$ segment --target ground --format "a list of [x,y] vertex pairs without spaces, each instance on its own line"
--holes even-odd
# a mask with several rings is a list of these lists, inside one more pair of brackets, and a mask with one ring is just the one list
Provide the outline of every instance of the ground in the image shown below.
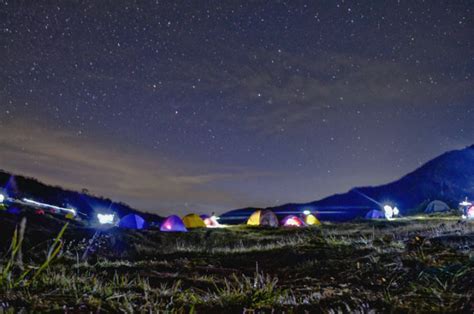
[[472,313],[474,309],[474,222],[461,221],[456,217],[422,217],[389,221],[363,221],[336,224],[326,223],[319,227],[267,229],[254,227],[238,226],[219,229],[201,229],[181,234],[163,233],[156,230],[138,231],[117,229],[103,230],[92,229],[75,222],[70,223],[62,236],[54,241],[66,221],[46,216],[28,216],[24,234],[19,229],[15,249],[23,236],[22,249],[12,256],[12,250],[8,250],[19,218],[2,214],[1,246],[3,251],[0,304],[7,311],[16,312],[23,309],[34,313],[54,309],[60,312],[156,312],[160,310],[172,312],[230,312],[328,312],[333,311],[356,312],[461,312]]

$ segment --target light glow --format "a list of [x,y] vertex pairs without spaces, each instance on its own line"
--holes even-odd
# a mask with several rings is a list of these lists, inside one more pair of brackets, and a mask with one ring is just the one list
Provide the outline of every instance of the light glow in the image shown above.
[[303,213],[303,214],[307,216],[311,214],[312,213],[308,210],[304,210]]
[[396,207],[394,207],[393,210],[393,216],[397,217],[399,214],[399,209]]
[[470,207],[467,211],[467,219],[474,219],[474,206]]
[[384,212],[386,219],[390,219],[389,220],[393,218],[394,212],[393,208],[391,206],[387,205],[385,205],[383,209],[384,209]]
[[115,215],[113,214],[99,214],[101,213],[97,214],[97,217],[100,224],[112,224],[114,220]]
[[5,200],[5,196],[2,194],[0,194],[0,203],[3,203]]
[[25,198],[24,197],[23,202],[37,206],[37,207],[54,209],[60,211],[64,211],[73,214],[75,217],[77,214],[76,209],[59,207],[58,206],[47,204],[35,201],[30,199]]

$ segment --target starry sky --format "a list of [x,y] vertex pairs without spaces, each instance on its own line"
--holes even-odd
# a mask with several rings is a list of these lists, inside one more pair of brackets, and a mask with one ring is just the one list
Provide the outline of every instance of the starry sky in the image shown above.
[[382,184],[398,178],[444,151],[474,144],[474,1],[220,1],[28,1],[0,0],[0,168],[15,173],[35,177],[45,182],[112,198],[142,209],[162,214],[173,213],[222,211],[248,206],[269,206],[290,202],[312,201],[336,192],[343,192],[354,186]]

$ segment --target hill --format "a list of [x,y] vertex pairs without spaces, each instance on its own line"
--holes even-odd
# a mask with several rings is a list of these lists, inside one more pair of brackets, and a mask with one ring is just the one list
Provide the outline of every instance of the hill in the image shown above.
[[36,179],[27,177],[14,175],[10,173],[0,170],[0,191],[16,199],[30,198],[36,201],[45,203],[56,206],[65,207],[71,207],[76,209],[82,217],[95,218],[96,211],[105,211],[112,210],[120,217],[132,213],[138,213],[149,221],[161,221],[163,217],[148,213],[144,213],[123,203],[113,201],[107,198],[91,195],[88,191],[78,192],[64,189],[60,187],[52,186],[42,183]]
[[[474,145],[461,150],[450,151],[437,157],[396,181],[383,185],[371,187],[360,187],[352,189],[346,193],[333,195],[317,201],[299,204],[287,204],[280,206],[268,208],[280,216],[290,213],[300,212],[306,209],[318,212],[323,219],[332,220],[347,220],[362,216],[369,210],[378,208],[384,204],[391,204],[400,208],[402,214],[407,215],[422,211],[429,202],[436,199],[442,200],[454,208],[465,197],[474,197]],[[230,211],[222,215],[221,219],[225,222],[237,222],[249,215],[256,208],[247,208]]]

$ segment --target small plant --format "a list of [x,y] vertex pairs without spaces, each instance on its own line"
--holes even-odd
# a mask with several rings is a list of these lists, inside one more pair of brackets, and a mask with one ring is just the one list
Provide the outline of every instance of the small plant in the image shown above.
[[[16,227],[12,239],[10,249],[10,257],[6,264],[2,268],[0,278],[0,289],[8,291],[17,288],[21,286],[26,287],[30,286],[50,265],[62,249],[64,243],[62,238],[68,226],[68,223],[65,224],[55,239],[49,250],[45,261],[38,268],[31,266],[25,270],[21,259],[21,252],[26,224],[26,218],[23,218],[20,224],[20,228]],[[16,269],[17,267],[20,271],[19,277],[15,278]],[[35,270],[32,276],[28,277],[28,275],[34,270]]]

